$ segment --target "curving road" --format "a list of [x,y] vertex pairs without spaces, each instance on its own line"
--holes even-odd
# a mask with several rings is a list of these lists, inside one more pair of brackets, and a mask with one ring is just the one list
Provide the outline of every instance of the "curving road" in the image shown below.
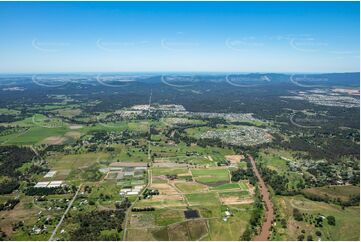
[[260,233],[253,238],[253,240],[258,241],[264,241],[268,240],[268,238],[270,231],[274,218],[274,211],[272,202],[270,196],[269,192],[265,183],[257,168],[254,158],[250,155],[248,155],[250,161],[252,166],[253,171],[259,182],[260,192],[261,192],[266,209],[264,221],[262,225]]

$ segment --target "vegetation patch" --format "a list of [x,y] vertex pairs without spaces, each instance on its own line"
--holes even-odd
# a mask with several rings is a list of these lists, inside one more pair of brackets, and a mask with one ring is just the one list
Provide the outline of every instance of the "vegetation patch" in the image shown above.
[[306,197],[312,200],[330,202],[336,203],[338,204],[350,206],[351,205],[359,205],[360,195],[360,187],[358,186],[347,185],[345,186],[329,186],[310,188],[304,189],[302,192]]

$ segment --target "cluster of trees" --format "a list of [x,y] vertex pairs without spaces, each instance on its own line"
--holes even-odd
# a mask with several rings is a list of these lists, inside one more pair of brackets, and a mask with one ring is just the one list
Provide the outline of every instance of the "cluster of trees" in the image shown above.
[[329,225],[335,226],[336,224],[336,220],[334,216],[327,216],[326,218]]
[[22,115],[16,115],[4,114],[0,114],[0,123],[6,123],[15,122],[22,119],[20,118],[23,118]]
[[0,183],[0,194],[8,194],[19,187],[19,183],[22,176],[23,178],[23,174],[16,169],[20,167],[25,163],[32,160],[35,155],[31,149],[25,147],[11,146],[0,146],[0,174],[3,178]]
[[115,203],[115,205],[116,209],[121,210],[127,210],[131,205],[131,203],[127,197],[126,197],[120,202]]
[[[302,132],[298,129],[291,133],[290,134],[288,129],[284,131],[292,136],[289,141],[285,141],[281,143],[282,146],[288,149],[307,152],[307,155],[303,155],[305,159],[312,159],[316,160],[325,159],[331,162],[336,162],[340,160],[343,156],[352,155],[359,158],[359,145],[357,144],[356,133],[351,133],[344,131],[340,131],[335,127],[327,129],[323,129],[324,131],[317,129],[302,130]],[[303,133],[307,133],[307,139],[300,135],[301,134],[306,135]]]
[[155,196],[153,195],[158,195],[160,194],[158,190],[156,189],[145,189],[145,191],[143,193],[143,197],[144,199],[148,197]]
[[[305,239],[305,235],[304,234],[300,234],[297,238],[298,241],[303,241]],[[313,236],[312,235],[308,235],[307,237],[307,241],[313,241]]]
[[[121,224],[124,219],[125,215],[125,211],[120,209],[115,210],[107,210],[97,211],[97,210],[89,212],[83,213],[78,214],[76,217],[72,218],[72,222],[78,224],[77,229],[73,230],[70,234],[70,240],[79,241],[106,240],[101,237],[101,232],[105,230],[116,230],[117,233],[121,232],[122,229]],[[115,237],[111,240],[119,240],[120,238]]]
[[267,184],[267,185],[271,186],[274,191],[276,195],[293,195],[297,193],[297,192],[293,190],[289,190],[288,185],[289,181],[287,177],[283,175],[279,175],[277,171],[269,169],[269,168],[261,164],[258,168],[263,178]]
[[264,208],[260,192],[258,187],[256,187],[255,192],[255,199],[254,201],[253,208],[249,224],[244,232],[241,237],[240,240],[245,241],[251,241],[253,235],[257,230],[258,227],[262,224],[262,220]]
[[237,182],[241,180],[249,180],[250,184],[254,185],[257,183],[257,179],[254,175],[250,161],[247,161],[247,168],[245,169],[241,169],[241,168],[231,172],[231,180],[235,182]]
[[[120,240],[120,233],[122,230],[122,224],[124,220],[126,211],[131,205],[130,201],[126,198],[120,203],[115,203],[116,209],[114,210],[104,210],[100,211],[96,210],[89,212],[83,213],[79,213],[76,217],[71,218],[71,222],[78,224],[75,229],[70,234],[70,240],[79,241],[107,240],[114,240],[112,241]],[[113,231],[113,233],[108,233],[105,238],[101,231]]]
[[167,174],[166,177],[170,180],[174,180],[178,178],[178,175],[176,174]]
[[7,210],[11,210],[21,201],[17,198],[13,199],[8,199],[5,203],[1,204],[0,205],[0,211]]
[[[293,210],[293,218],[297,221],[304,221],[314,225],[316,227],[323,227],[323,222],[325,218],[324,216],[319,213],[319,214],[315,216],[311,214],[303,213],[300,212],[299,209],[295,208]],[[326,217],[326,219],[328,224],[334,226],[336,225],[336,219],[334,216],[330,215]]]
[[295,208],[293,210],[293,216],[296,221],[303,221],[303,216],[301,212],[300,213],[299,209]]
[[229,166],[230,165],[230,161],[225,159],[221,161],[219,161],[217,162],[217,166]]

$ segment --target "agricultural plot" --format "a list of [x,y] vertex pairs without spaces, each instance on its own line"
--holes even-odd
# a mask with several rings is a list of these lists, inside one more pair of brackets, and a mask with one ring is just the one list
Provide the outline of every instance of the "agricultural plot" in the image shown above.
[[[126,240],[138,240],[142,239],[161,240],[196,240],[200,239],[213,240],[225,239],[233,240],[237,240],[246,228],[251,212],[252,194],[249,190],[248,185],[244,182],[234,183],[230,183],[228,169],[224,168],[194,169],[167,167],[153,167],[151,183],[148,188],[157,190],[159,194],[146,199],[141,199],[134,204],[134,208],[146,208],[152,207],[156,210],[144,212],[132,212],[130,218],[126,235]],[[186,218],[186,212],[190,208],[198,215],[193,218]],[[211,186],[215,181],[225,183],[217,186]],[[234,216],[227,216],[225,211],[231,211]],[[226,235],[222,235],[222,231],[231,231]],[[187,176],[187,180],[181,178]]]
[[195,193],[199,192],[206,191],[208,190],[208,186],[199,183],[193,182],[179,182],[175,183],[175,185],[181,192],[186,193]]
[[208,185],[213,186],[221,185],[230,182],[230,175],[228,169],[218,168],[220,169],[214,169],[211,168],[207,169],[192,169],[191,171],[194,178],[197,182]]
[[152,142],[151,149],[153,154],[156,154],[156,162],[166,161],[170,161],[176,163],[183,163],[192,165],[196,165],[200,167],[210,165],[208,166],[213,166],[219,161],[224,160],[224,155],[233,155],[234,151],[230,149],[217,147],[212,147],[212,150],[205,147],[195,146],[188,146],[182,142],[176,145],[167,143],[163,141],[159,142]]

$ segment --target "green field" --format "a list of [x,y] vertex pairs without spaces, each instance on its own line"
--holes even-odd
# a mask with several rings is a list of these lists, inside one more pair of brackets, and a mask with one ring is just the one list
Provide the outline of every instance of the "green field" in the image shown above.
[[225,183],[229,183],[229,173],[228,169],[214,169],[208,168],[210,169],[192,169],[191,171],[195,180],[198,182],[203,183],[209,185],[215,185],[215,186],[224,184]]
[[181,174],[188,173],[188,170],[185,168],[160,168],[156,167],[151,169],[153,170],[152,171],[153,175],[157,176],[164,175],[176,175]]
[[217,190],[215,191],[219,190],[234,189],[239,189],[240,187],[241,186],[237,183],[227,183],[229,184],[225,184],[210,188],[212,189],[210,190]]
[[175,184],[177,188],[181,191],[185,193],[194,193],[205,190],[209,187],[206,186],[198,183],[190,182],[184,182],[180,183],[177,183]]
[[207,192],[209,193],[200,193],[186,194],[187,201],[188,201],[190,205],[219,205],[220,203],[219,198],[217,193],[211,192]]

